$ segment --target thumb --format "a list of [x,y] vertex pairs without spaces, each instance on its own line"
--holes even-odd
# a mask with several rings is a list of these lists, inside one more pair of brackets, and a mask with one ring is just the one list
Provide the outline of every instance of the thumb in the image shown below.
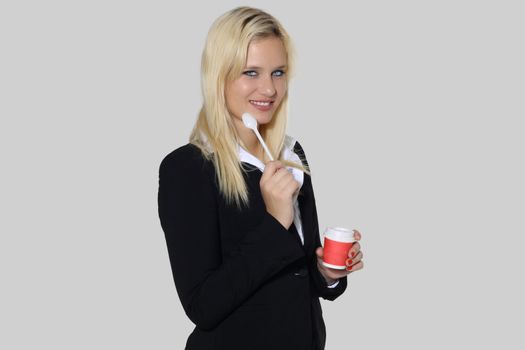
[[322,247],[318,247],[316,250],[316,255],[320,258],[324,257],[323,256],[323,249]]

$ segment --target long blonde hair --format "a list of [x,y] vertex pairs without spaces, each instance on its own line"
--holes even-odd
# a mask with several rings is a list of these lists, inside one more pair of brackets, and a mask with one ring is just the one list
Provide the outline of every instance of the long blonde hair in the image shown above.
[[[246,64],[248,47],[253,40],[274,36],[282,39],[287,55],[287,69],[286,76],[289,82],[294,66],[294,53],[290,37],[280,23],[271,15],[259,9],[242,6],[229,11],[220,16],[212,25],[208,33],[201,61],[201,83],[203,103],[190,136],[189,142],[200,148],[205,158],[213,160],[220,191],[227,203],[235,203],[240,210],[242,204],[249,206],[248,191],[243,175],[247,171],[242,167],[238,154],[238,145],[244,146],[235,128],[231,115],[226,107],[225,92],[225,85],[240,76]],[[309,174],[309,167],[282,159],[287,123],[288,95],[286,92],[270,123],[260,126],[259,130],[271,153],[286,165],[298,168]],[[265,153],[263,161],[269,160]]]

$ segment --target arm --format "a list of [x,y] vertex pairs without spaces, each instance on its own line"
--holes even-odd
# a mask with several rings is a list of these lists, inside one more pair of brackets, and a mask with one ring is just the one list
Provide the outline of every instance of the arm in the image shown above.
[[[319,296],[326,300],[334,300],[342,294],[346,290],[347,284],[347,277],[341,278],[329,285],[319,270],[317,264],[317,256],[314,251],[319,247],[322,247],[320,239],[318,219],[314,193],[312,185],[313,210],[314,234],[315,240],[313,257],[311,259],[310,266],[311,276]],[[302,161],[307,165],[308,163],[303,148],[297,140],[296,142],[294,151],[298,154]]]
[[176,151],[165,158],[159,167],[159,183],[158,202],[159,216],[166,240],[173,275],[177,291],[183,307],[190,320],[203,330],[209,330],[214,328],[240,305],[267,280],[292,262],[302,257],[304,253],[287,231],[275,218],[265,211],[260,222],[256,224],[252,230],[246,232],[243,239],[234,251],[230,252],[227,260],[222,261],[217,198],[214,183],[213,164],[205,162],[197,149],[187,149],[182,152]]
[[[317,265],[317,256],[315,253],[313,254],[312,265],[312,276],[319,294],[323,299],[333,301],[342,294],[346,290],[347,284],[347,278],[346,276],[337,280],[334,285],[328,286],[327,282],[323,276],[320,272]],[[315,240],[314,251],[318,248],[322,246],[320,239],[319,230],[316,207],[315,206],[315,198],[314,201],[314,230]]]

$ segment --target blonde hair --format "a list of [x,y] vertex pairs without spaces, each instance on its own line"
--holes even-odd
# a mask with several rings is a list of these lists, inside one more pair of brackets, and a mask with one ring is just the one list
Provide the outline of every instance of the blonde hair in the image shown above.
[[[247,171],[242,167],[238,154],[238,145],[244,146],[237,132],[231,115],[226,107],[225,90],[226,84],[236,79],[241,75],[246,63],[248,47],[251,42],[258,39],[274,36],[282,40],[287,56],[287,69],[286,76],[289,82],[294,66],[294,53],[290,37],[280,23],[271,15],[259,9],[242,6],[229,11],[220,16],[212,25],[208,33],[201,61],[201,82],[203,101],[197,120],[188,141],[198,147],[206,158],[213,160],[220,191],[227,203],[235,203],[240,210],[242,204],[249,206],[248,191],[243,175]],[[288,94],[287,92],[269,124],[259,125],[259,130],[272,154],[286,165],[298,168],[309,174],[308,165],[298,164],[283,159],[283,152],[287,123]],[[265,153],[263,161],[269,160]]]

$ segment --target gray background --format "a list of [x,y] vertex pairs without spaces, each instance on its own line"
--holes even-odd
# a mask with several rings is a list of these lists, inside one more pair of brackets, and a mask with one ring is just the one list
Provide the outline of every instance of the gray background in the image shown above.
[[[523,349],[524,302],[522,236],[525,232],[524,215],[524,89],[524,12],[518,1],[339,1],[308,2],[254,1],[249,4],[265,9],[280,19],[293,37],[297,50],[297,75],[291,86],[290,133],[302,142],[312,168],[321,229],[335,225],[361,229],[365,269],[349,276],[348,290],[334,302],[322,301],[328,334],[327,349],[471,349],[476,348]],[[200,105],[200,56],[207,31],[217,16],[242,3],[237,1],[2,1],[0,8],[0,61],[1,243],[0,349],[182,349],[193,326],[184,314],[174,287],[164,238],[157,215],[158,165],[168,152],[186,143]]]

